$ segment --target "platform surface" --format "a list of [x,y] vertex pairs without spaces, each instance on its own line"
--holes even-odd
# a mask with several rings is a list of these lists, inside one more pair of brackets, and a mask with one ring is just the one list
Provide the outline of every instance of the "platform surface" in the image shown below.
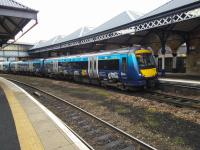
[[0,77],[0,100],[1,98],[0,105],[0,117],[1,121],[0,126],[0,149],[11,150],[15,149],[16,150],[20,149],[27,150],[43,150],[41,149],[50,150],[77,150],[79,149],[84,150],[88,150],[87,146],[84,145],[70,130],[66,125],[47,109],[42,105],[35,99],[22,89],[16,85],[11,82],[4,79]]
[[200,81],[193,80],[183,79],[168,78],[159,78],[159,81],[162,83],[167,83],[165,82],[172,83],[178,83],[187,85],[200,86]]
[[[200,81],[200,75],[197,75],[185,73],[165,73],[165,74],[163,78],[179,79],[191,80]],[[158,76],[163,77],[161,75]]]
[[183,73],[165,73],[167,74],[163,77],[159,77],[159,82],[162,83],[168,83],[177,84],[175,83],[183,85],[196,86],[200,87],[200,76],[187,74]]

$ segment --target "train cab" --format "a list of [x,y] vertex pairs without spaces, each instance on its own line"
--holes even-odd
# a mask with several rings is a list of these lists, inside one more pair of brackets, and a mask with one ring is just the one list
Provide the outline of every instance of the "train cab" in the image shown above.
[[154,56],[153,55],[151,50],[140,49],[142,50],[137,50],[136,49],[135,54],[138,64],[138,68],[141,75],[141,76],[145,78],[147,82],[147,86],[155,86],[155,85],[157,82],[157,68]]

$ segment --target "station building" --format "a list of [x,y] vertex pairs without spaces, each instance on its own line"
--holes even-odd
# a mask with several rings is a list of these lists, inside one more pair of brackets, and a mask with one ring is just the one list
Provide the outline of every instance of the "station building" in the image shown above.
[[0,3],[0,61],[12,61],[24,59],[28,57],[28,53],[27,50],[28,50],[33,46],[32,44],[22,43],[16,42],[16,41],[30,30],[36,25],[37,25],[37,13],[39,12],[15,1],[11,0],[1,0]]
[[101,51],[124,48],[125,47],[131,47],[135,45],[141,45],[146,48],[152,49],[157,61],[159,71],[163,73],[166,72],[180,72],[200,75],[200,28],[200,0],[173,0],[142,16],[132,11],[126,11],[112,18],[99,26],[95,28],[83,27],[66,36],[60,35],[54,37],[49,40],[36,43],[32,48],[28,50],[28,55],[32,58],[43,58],[56,57],[76,54]]
[[23,43],[16,42],[16,43],[9,44],[9,45],[5,47],[4,46],[3,44],[4,49],[3,47],[0,52],[0,61],[13,61],[24,60],[29,58],[28,51],[30,49],[33,47],[33,44]]
[[152,49],[156,58],[158,65],[159,72],[181,72],[200,75],[200,19],[199,21],[200,13],[200,0],[173,0],[169,2],[145,15],[141,16],[134,12],[130,11],[125,11],[109,20],[97,27],[91,30],[91,28],[83,27],[66,36],[57,36],[47,41],[43,41],[36,44],[29,50],[29,54],[33,57],[37,58],[40,57],[44,58],[83,53],[109,50],[122,48],[125,47],[131,47],[135,45],[141,45],[144,47]]

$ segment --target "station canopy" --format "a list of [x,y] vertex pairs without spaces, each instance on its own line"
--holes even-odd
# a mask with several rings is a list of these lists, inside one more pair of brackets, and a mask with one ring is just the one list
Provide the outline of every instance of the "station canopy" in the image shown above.
[[23,28],[28,24],[30,20],[34,20],[37,21],[37,15],[38,11],[34,10],[19,3],[13,0],[0,0],[0,47],[3,44],[7,43],[8,40],[13,39],[14,39],[17,34],[21,31],[23,31]]
[[101,25],[95,28],[91,27],[82,27],[70,34],[66,36],[62,36],[60,35],[56,36],[53,38],[49,40],[36,43],[34,47],[32,47],[32,49],[36,49],[44,47],[46,47],[57,44],[66,42],[67,41],[76,40],[76,39],[91,35],[96,34],[100,32],[104,31],[120,26],[131,22],[134,20],[135,20],[140,17],[140,15],[134,12],[129,10],[130,11],[125,11],[107,21]]
[[52,45],[60,43],[71,40],[79,38],[85,36],[87,32],[88,34],[89,30],[90,32],[92,28],[90,27],[82,27],[72,33],[66,36],[64,35],[59,35],[54,37],[49,40],[45,41],[40,41],[33,46],[32,49],[35,49],[43,47]]
[[[71,34],[77,36],[66,36],[69,38],[64,38],[64,40],[58,40],[54,43],[49,43],[45,45],[39,45],[29,50],[30,53],[34,53],[43,52],[51,50],[56,50],[70,48],[72,47],[76,49],[84,48],[87,49],[99,49],[103,47],[108,44],[113,44],[126,46],[130,46],[134,44],[141,44],[156,43],[160,44],[160,40],[156,35],[164,36],[161,33],[167,32],[166,36],[173,36],[175,39],[176,33],[180,35],[185,35],[185,33],[192,33],[199,29],[200,23],[200,0],[172,0],[167,3],[148,13],[142,16],[140,16],[136,13],[130,11],[126,11],[111,19],[104,23],[98,27],[79,36],[81,31],[80,28],[78,34],[74,34],[78,32],[76,31]],[[96,45],[104,45],[99,47]],[[177,45],[181,43],[182,41],[179,42]]]

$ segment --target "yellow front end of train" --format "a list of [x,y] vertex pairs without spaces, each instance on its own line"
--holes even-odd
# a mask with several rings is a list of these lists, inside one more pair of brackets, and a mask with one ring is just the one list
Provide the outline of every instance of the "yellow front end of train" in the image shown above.
[[151,50],[142,49],[140,50],[136,50],[135,53],[137,60],[140,74],[146,79],[148,87],[149,86],[154,86],[157,82],[157,74],[158,76],[156,65],[155,59]]

